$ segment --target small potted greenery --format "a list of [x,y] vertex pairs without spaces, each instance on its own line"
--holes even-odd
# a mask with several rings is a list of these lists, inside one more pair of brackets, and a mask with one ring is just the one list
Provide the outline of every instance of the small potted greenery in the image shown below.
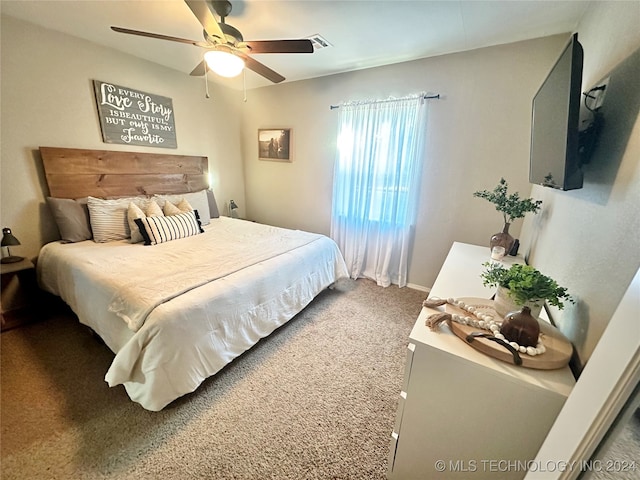
[[505,247],[505,253],[509,254],[514,243],[514,239],[509,233],[510,224],[516,219],[524,217],[527,212],[537,213],[543,201],[530,198],[524,199],[520,197],[518,192],[508,195],[508,184],[504,178],[501,178],[499,184],[491,191],[484,190],[475,192],[472,196],[485,199],[494,204],[497,211],[502,212],[504,221],[503,231],[495,234],[491,237],[490,248],[499,245]]
[[559,286],[556,281],[543,274],[531,266],[516,263],[507,269],[503,264],[496,262],[487,262],[483,264],[487,269],[480,275],[484,286],[498,287],[495,300],[495,308],[497,313],[504,317],[510,311],[519,310],[524,306],[529,306],[532,316],[538,317],[545,301],[563,310],[565,301],[575,303],[566,288]]

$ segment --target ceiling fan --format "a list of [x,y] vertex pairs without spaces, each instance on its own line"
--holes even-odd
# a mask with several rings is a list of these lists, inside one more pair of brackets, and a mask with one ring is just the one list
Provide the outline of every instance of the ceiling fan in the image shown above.
[[[187,5],[203,27],[204,41],[196,41],[182,38],[112,26],[111,29],[117,32],[189,44],[207,49],[204,55],[204,60],[191,72],[191,76],[201,76],[206,74],[207,67],[220,75],[230,77],[238,75],[245,67],[275,83],[285,80],[283,76],[248,55],[252,53],[264,54],[273,53],[313,53],[314,49],[311,41],[307,39],[277,40],[245,41],[241,33],[231,25],[225,23],[225,19],[231,11],[233,5],[228,1],[184,0]],[[210,8],[209,3],[221,19],[218,23]]]

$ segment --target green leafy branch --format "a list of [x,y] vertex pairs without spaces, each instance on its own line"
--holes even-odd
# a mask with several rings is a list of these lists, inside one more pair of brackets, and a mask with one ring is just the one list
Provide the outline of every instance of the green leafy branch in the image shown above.
[[496,210],[503,213],[504,223],[511,223],[516,219],[524,217],[527,212],[532,212],[537,213],[541,206],[542,200],[534,200],[531,198],[521,199],[518,192],[508,195],[508,185],[505,179],[501,178],[499,183],[492,191],[484,190],[475,192],[473,196],[487,200],[495,205]]

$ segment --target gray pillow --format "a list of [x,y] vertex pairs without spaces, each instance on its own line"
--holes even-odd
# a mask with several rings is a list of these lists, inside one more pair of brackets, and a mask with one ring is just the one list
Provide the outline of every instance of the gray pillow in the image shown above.
[[207,189],[207,196],[209,207],[210,214],[210,218],[219,218],[219,212],[213,191],[209,189]]
[[89,211],[87,205],[87,198],[75,199],[71,199],[47,197],[47,202],[57,225],[60,235],[62,241],[71,243],[92,239],[92,234],[90,227]]

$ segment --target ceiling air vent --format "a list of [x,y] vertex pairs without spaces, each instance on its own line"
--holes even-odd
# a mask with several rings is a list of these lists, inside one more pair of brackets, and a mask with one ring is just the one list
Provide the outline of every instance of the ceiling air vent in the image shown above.
[[329,42],[320,35],[316,34],[309,37],[307,37],[312,43],[315,51],[332,46]]

